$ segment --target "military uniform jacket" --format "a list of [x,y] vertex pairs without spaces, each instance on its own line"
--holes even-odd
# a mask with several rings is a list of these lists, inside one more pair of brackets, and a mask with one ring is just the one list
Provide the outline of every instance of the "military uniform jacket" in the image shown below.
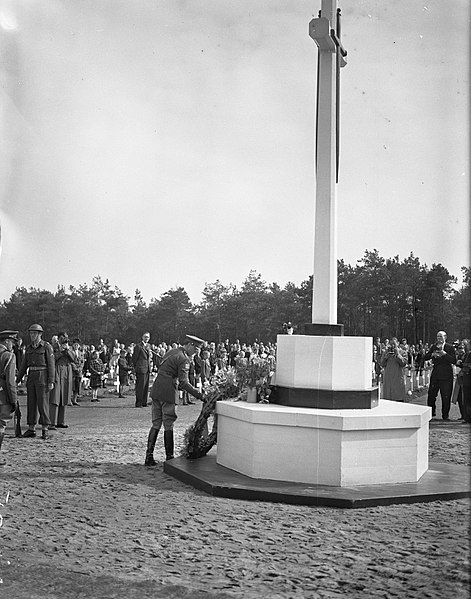
[[16,373],[16,358],[13,352],[11,352],[2,344],[0,344],[0,405],[10,405],[13,412],[17,402],[16,381],[15,375]]
[[52,346],[48,342],[41,340],[35,349],[31,344],[26,347],[24,358],[17,376],[17,382],[21,381],[29,367],[41,367],[45,369],[47,384],[52,384],[55,380],[55,360]]
[[151,388],[150,395],[152,399],[157,399],[162,402],[176,403],[179,389],[186,391],[193,396],[197,398],[201,398],[201,394],[198,389],[192,386],[189,381],[190,359],[182,346],[168,351],[164,357],[161,364],[156,378]]

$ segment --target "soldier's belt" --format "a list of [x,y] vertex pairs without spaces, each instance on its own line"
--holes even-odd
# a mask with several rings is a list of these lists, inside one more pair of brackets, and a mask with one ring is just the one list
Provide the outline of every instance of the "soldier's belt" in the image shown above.
[[47,370],[47,367],[34,366],[30,366],[29,369],[29,371],[40,371]]

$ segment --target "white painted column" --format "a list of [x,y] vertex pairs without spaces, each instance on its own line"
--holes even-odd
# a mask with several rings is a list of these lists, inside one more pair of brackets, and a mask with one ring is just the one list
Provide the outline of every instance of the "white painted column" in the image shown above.
[[[319,45],[318,78],[317,132],[316,149],[317,161],[316,184],[313,289],[312,322],[322,324],[337,324],[337,239],[336,206],[336,57],[335,46],[332,41],[333,48],[322,49]],[[337,0],[322,0],[321,9],[321,18],[314,21],[322,21],[326,19],[328,23],[320,22],[315,26],[318,30],[326,27],[330,36],[330,29],[335,29]]]

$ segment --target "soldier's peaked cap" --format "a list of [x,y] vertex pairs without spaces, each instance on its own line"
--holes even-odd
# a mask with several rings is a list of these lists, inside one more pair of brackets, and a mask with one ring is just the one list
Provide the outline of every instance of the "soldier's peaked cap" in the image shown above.
[[17,341],[18,341],[18,331],[10,330],[3,330],[5,331],[0,331],[0,338],[1,340],[10,339]]
[[190,343],[194,345],[196,347],[200,347],[204,344],[204,340],[192,335],[187,335],[186,334],[184,343]]

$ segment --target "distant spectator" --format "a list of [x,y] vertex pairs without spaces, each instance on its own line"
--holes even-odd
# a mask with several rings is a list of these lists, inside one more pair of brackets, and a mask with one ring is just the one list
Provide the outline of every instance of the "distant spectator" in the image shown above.
[[102,387],[102,381],[104,376],[105,366],[99,356],[100,356],[99,352],[95,349],[92,353],[89,367],[90,371],[90,386],[92,390],[92,402],[99,402],[98,395],[98,389]]
[[382,345],[379,337],[377,337],[373,345],[373,354],[372,358],[373,360],[376,383],[378,386],[380,377],[382,370],[381,362],[383,346]]
[[132,369],[132,367],[128,362],[126,358],[126,350],[121,348],[120,354],[117,365],[118,370],[119,388],[119,397],[122,398],[129,385],[129,374]]
[[452,345],[446,342],[446,332],[440,330],[437,334],[437,339],[424,356],[425,360],[432,360],[433,365],[428,392],[427,405],[432,408],[432,418],[436,415],[436,400],[439,390],[442,403],[442,420],[449,420],[449,414],[453,384],[454,373],[452,365],[456,363],[456,358],[455,351]]
[[282,326],[282,330],[283,334],[292,335],[293,333],[293,327],[291,322],[284,322]]
[[48,429],[61,428],[69,428],[65,421],[66,406],[71,404],[73,384],[73,376],[72,365],[75,360],[75,356],[69,343],[68,335],[64,332],[58,333],[58,341],[52,345],[54,353],[55,363],[55,384],[49,396],[49,415],[51,423]]
[[85,357],[81,347],[80,339],[74,338],[72,346],[72,351],[74,355],[74,360],[71,365],[72,367],[72,397],[71,401],[72,405],[77,406],[79,405],[79,397],[80,397],[83,372],[85,361]]
[[120,355],[121,347],[119,343],[118,339],[115,339],[111,350],[110,362],[109,363],[110,370],[114,371],[116,369],[117,365]]
[[464,353],[457,362],[457,364],[461,369],[457,376],[458,382],[460,386],[461,396],[461,404],[460,409],[462,413],[462,418],[466,423],[471,423],[471,342],[469,339],[465,339],[461,342],[464,348]]
[[135,346],[132,358],[136,378],[136,382],[135,395],[136,393],[135,407],[144,407],[148,405],[148,395],[150,378],[150,374],[152,370],[152,351],[149,343],[150,339],[150,332],[145,332],[142,336],[141,341]]
[[[100,358],[103,363],[105,368],[104,372],[105,374],[109,372],[110,370],[110,365],[111,355],[106,344],[102,344],[101,351],[100,349],[99,356]],[[106,378],[104,375],[102,378],[102,387],[105,388],[106,386]]]
[[389,345],[382,351],[381,365],[384,369],[383,378],[383,385],[381,397],[387,400],[400,401],[404,401],[405,395],[405,385],[403,373],[403,369],[407,364],[407,354],[405,350],[399,346],[397,338],[393,337]]
[[210,384],[211,376],[210,351],[204,350],[201,356],[201,382],[203,387]]

